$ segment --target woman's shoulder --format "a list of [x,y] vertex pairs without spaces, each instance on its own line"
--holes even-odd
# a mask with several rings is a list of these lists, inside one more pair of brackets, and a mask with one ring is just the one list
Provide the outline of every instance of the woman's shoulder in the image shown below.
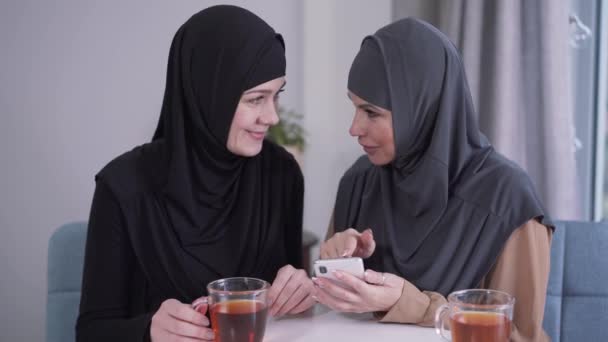
[[264,146],[262,152],[262,158],[266,159],[275,167],[279,167],[285,171],[292,173],[300,174],[301,176],[302,172],[298,163],[293,154],[288,151],[283,147],[269,140],[264,140]]
[[350,180],[358,178],[367,174],[371,170],[372,170],[374,165],[370,162],[368,157],[366,155],[362,155],[345,171],[342,177],[342,180]]
[[487,157],[480,166],[476,170],[477,173],[496,180],[504,182],[505,185],[518,186],[526,186],[531,184],[531,180],[525,170],[517,164],[503,155],[493,150]]
[[475,165],[472,173],[467,173],[459,184],[456,194],[463,199],[485,208],[498,216],[506,216],[515,206],[526,207],[542,207],[533,182],[524,169],[498,152],[493,151],[484,158],[482,162]]
[[351,192],[347,189],[351,189],[359,184],[365,184],[367,176],[368,176],[374,165],[370,162],[368,157],[366,155],[362,155],[344,172],[339,181],[338,186],[338,194]]
[[129,196],[147,190],[160,182],[160,173],[164,171],[164,167],[163,159],[165,155],[163,141],[155,141],[155,142],[144,144],[136,147],[131,150],[116,157],[103,167],[95,176],[95,180],[109,186],[114,193]]

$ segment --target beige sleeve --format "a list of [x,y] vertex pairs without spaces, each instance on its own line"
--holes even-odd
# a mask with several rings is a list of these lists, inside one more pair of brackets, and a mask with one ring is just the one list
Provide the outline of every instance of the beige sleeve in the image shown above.
[[550,265],[550,249],[552,230],[533,219],[527,222],[512,233],[495,265],[482,281],[481,287],[499,290],[515,295],[516,300],[514,309],[513,322],[512,341],[550,341],[542,327]]
[[376,313],[376,317],[380,318],[380,322],[387,323],[404,323],[417,324],[423,326],[433,326],[434,322],[435,312],[439,306],[446,303],[446,299],[439,293],[428,291],[421,291],[405,279],[402,295],[394,306],[387,313]]
[[[480,287],[500,290],[513,294],[516,298],[512,341],[548,341],[548,337],[542,329],[542,325],[549,268],[551,230],[534,220],[530,220],[522,226],[515,230],[507,242],[495,265],[482,281]],[[439,293],[427,291],[421,291],[412,284],[406,280],[401,296],[395,305],[387,313],[375,313],[381,322],[411,323],[426,326],[433,326],[435,312],[439,306],[446,303],[446,299]]]

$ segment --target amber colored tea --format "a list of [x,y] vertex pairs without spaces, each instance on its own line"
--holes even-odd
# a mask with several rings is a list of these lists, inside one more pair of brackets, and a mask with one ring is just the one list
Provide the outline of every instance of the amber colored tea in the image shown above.
[[498,313],[484,312],[460,312],[453,315],[450,320],[452,340],[455,342],[508,342],[511,330],[511,322],[508,317]]
[[215,342],[261,342],[264,336],[268,310],[265,304],[259,301],[251,300],[233,300],[229,301],[221,302],[212,305],[210,312],[211,314],[211,322],[215,335]]

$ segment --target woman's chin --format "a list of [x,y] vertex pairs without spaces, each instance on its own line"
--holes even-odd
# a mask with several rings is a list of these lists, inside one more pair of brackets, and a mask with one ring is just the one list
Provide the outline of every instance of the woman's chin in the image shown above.
[[259,154],[262,148],[262,144],[261,142],[259,143],[254,143],[248,144],[245,146],[240,146],[238,149],[235,154],[245,157],[253,157]]
[[391,160],[387,158],[383,158],[383,157],[376,154],[371,154],[373,155],[367,154],[367,156],[370,162],[375,165],[378,166],[383,166],[388,164],[392,161]]

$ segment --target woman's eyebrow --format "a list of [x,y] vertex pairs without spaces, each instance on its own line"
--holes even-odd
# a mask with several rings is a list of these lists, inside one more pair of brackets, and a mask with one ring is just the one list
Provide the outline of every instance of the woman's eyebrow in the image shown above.
[[358,108],[365,110],[372,110],[378,112],[380,112],[380,108],[368,103],[364,103],[364,104],[357,105]]
[[[260,88],[258,89],[252,89],[244,92],[244,94],[257,93],[270,94],[274,92],[274,89],[266,88]],[[285,80],[280,88],[280,90],[284,88],[286,84],[286,82]]]
[[[372,104],[368,103],[364,103],[355,106],[358,107],[356,108],[373,110],[379,112],[382,110],[380,108]],[[351,95],[348,91],[347,93],[347,97],[352,101]]]

